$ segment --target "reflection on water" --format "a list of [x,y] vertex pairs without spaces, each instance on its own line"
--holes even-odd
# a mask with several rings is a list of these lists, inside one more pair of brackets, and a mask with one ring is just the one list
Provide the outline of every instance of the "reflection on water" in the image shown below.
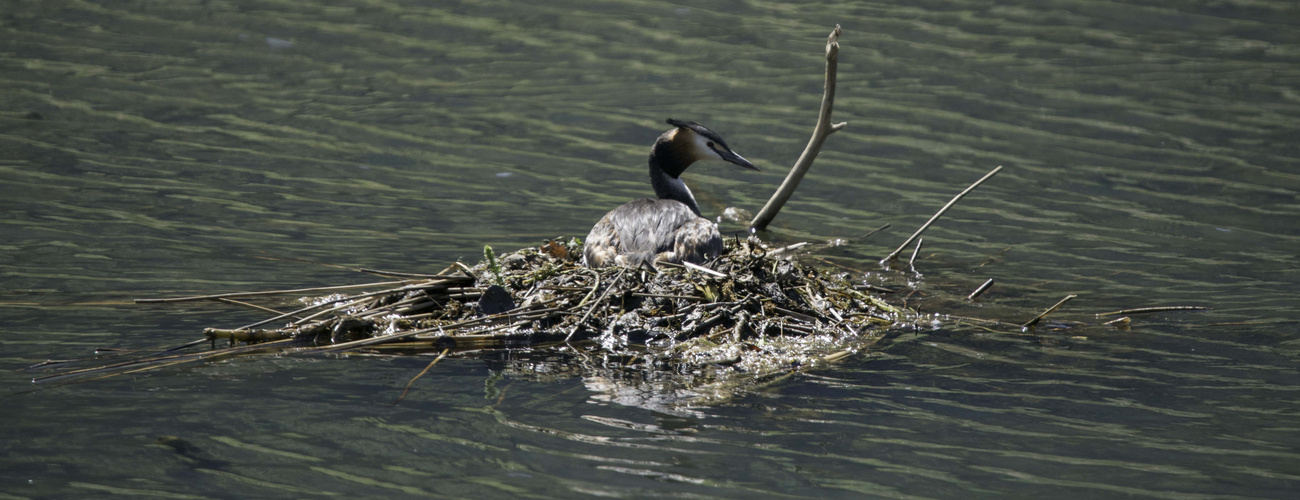
[[[100,347],[143,349],[193,340],[202,327],[243,324],[253,315],[213,304],[151,309],[127,304],[134,297],[361,282],[353,267],[435,272],[458,258],[475,261],[484,243],[503,249],[585,232],[610,207],[645,194],[645,150],[667,116],[707,122],[764,169],[761,174],[698,166],[688,179],[707,216],[760,207],[810,133],[820,95],[822,42],[834,23],[844,25],[836,117],[850,126],[830,138],[814,169],[771,229],[781,241],[849,239],[819,256],[878,280],[877,260],[953,194],[998,164],[1007,168],[927,231],[907,305],[936,316],[937,330],[894,334],[876,353],[758,387],[727,402],[672,413],[656,404],[673,391],[599,377],[540,376],[522,363],[444,359],[398,405],[389,405],[429,359],[265,357],[168,370],[32,392],[27,371],[5,375],[4,491],[31,496],[130,494],[446,496],[743,495],[824,497],[1002,495],[1283,497],[1297,487],[1297,291],[1300,177],[1297,7],[1288,2],[1109,2],[749,3],[296,2],[107,2],[60,0],[0,4],[0,300],[6,368],[87,354]],[[1160,305],[1204,305],[1209,311],[1135,315],[1129,331],[1103,326],[1097,312]],[[1033,335],[956,318],[971,317],[1021,323],[1067,294],[1079,295]],[[997,283],[975,303],[961,299],[989,277]],[[892,229],[864,239],[859,236],[885,223]]]

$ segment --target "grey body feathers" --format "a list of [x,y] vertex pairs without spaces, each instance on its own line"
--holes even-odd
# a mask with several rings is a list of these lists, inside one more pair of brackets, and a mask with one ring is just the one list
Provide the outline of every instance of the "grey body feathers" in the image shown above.
[[626,203],[609,212],[592,228],[585,242],[584,255],[586,264],[591,267],[614,265],[636,267],[645,264],[653,265],[659,261],[702,263],[718,256],[723,249],[723,242],[715,224],[701,217],[685,204],[675,200],[643,198]]

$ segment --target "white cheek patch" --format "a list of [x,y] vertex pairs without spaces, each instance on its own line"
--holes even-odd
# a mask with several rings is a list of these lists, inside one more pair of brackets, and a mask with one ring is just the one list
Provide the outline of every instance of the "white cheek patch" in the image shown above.
[[692,144],[692,152],[696,160],[712,160],[725,161],[718,153],[708,146],[709,139],[699,134],[692,134],[693,143]]

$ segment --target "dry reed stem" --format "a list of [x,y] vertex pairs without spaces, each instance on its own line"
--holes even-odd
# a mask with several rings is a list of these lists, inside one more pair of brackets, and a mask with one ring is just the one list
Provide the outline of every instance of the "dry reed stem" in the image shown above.
[[403,400],[409,391],[413,383],[427,373],[432,367],[446,356],[450,350],[450,348],[446,348],[418,374],[409,381],[408,382],[400,396],[389,405],[392,406],[397,404],[402,400]]
[[[296,321],[289,323],[289,327],[300,326],[307,323],[306,322],[317,318],[327,314],[342,310],[347,308],[356,306],[364,302],[372,302],[362,299],[346,301],[341,305],[336,306],[331,308],[325,309]],[[332,301],[328,303],[337,303]]]
[[465,276],[458,275],[436,274],[426,274],[399,272],[379,270],[366,268],[359,268],[358,272],[373,274],[381,276],[400,277],[420,279],[458,280],[463,281],[469,279]]
[[[516,314],[536,311],[520,307],[509,311],[492,315],[484,316],[456,322],[450,324],[409,331],[378,337],[357,340],[314,349],[325,352],[332,352],[379,344],[387,343],[411,337],[436,331],[452,331],[472,325],[502,319],[507,319]],[[557,310],[559,308],[550,308]]]
[[218,298],[214,300],[222,302],[236,305],[273,314],[279,315],[284,314],[280,311],[267,307],[242,301],[239,301],[227,298]]
[[1030,329],[1047,316],[1061,307],[1067,302],[1078,296],[1073,294],[1072,294],[1063,298],[1057,303],[1025,324],[1021,325],[1022,329]]
[[981,184],[1001,171],[1004,167],[998,166],[954,197],[896,249],[884,258],[881,262],[889,261],[897,257],[898,254],[922,233],[926,230],[940,217],[958,201]]
[[[398,288],[365,293],[328,300],[277,316],[246,325],[235,329],[249,329],[279,320],[287,317],[323,307],[343,301],[352,301],[358,299],[407,291],[425,289],[435,289],[446,286],[439,282],[433,281],[427,282],[416,282],[416,285],[404,286]],[[305,320],[298,320],[299,323]]]
[[859,240],[867,238],[888,228],[892,225],[887,223],[883,225],[858,237]]
[[1203,306],[1169,306],[1167,307],[1155,307],[1128,309],[1099,313],[1096,314],[1097,317],[1104,316],[1142,314],[1177,311],[1189,311],[1206,310],[1210,308]]
[[715,277],[722,278],[727,278],[729,275],[689,262],[681,262],[686,268],[701,272]]
[[685,295],[662,294],[652,293],[647,293],[635,292],[630,295],[637,297],[656,298],[661,298],[676,299],[697,301],[706,300],[704,297]]
[[854,353],[850,350],[843,350],[825,356],[822,361],[829,362],[833,362],[847,357]]
[[237,298],[261,296],[276,295],[302,294],[371,288],[412,283],[412,280],[384,282],[364,284],[309,288],[250,292],[238,292],[221,294],[198,296],[166,298],[142,299],[133,299],[136,304],[153,303],[164,303],[205,300],[213,300],[225,298]]
[[594,278],[594,283],[587,294],[584,297],[577,305],[576,307],[580,307],[588,302],[599,287],[601,281],[599,273],[591,269],[586,269]]
[[[608,286],[606,290],[587,310],[582,317],[575,323],[573,327],[563,340],[567,343],[576,332],[590,316],[597,306],[601,304],[608,295],[620,281],[626,269],[626,268],[620,270],[613,280]],[[593,288],[593,292],[596,290]]]
[[967,300],[973,300],[986,291],[993,285],[994,279],[990,278],[981,285],[970,294],[967,296]]
[[[119,363],[75,370],[58,374],[33,379],[33,383],[47,383],[67,378],[98,373],[112,372],[116,369],[133,366],[144,365],[144,368],[130,371],[109,373],[103,377],[98,377],[92,380],[128,373],[136,373],[157,367],[170,366],[177,363],[193,361],[228,355],[232,356],[245,353],[279,348],[281,344],[291,342],[291,340],[284,340],[207,352],[156,357],[144,359],[131,360]],[[161,366],[154,366],[164,362],[168,364]]]
[[780,248],[771,250],[766,252],[766,256],[773,257],[778,256],[795,250],[801,248],[810,244],[809,242],[799,242]]

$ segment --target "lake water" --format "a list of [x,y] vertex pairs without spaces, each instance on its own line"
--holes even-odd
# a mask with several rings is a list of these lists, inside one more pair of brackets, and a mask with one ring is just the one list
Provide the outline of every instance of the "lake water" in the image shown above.
[[[1107,1],[737,2],[109,1],[15,0],[0,4],[0,214],[0,493],[6,498],[103,497],[811,497],[1292,498],[1300,487],[1300,61],[1300,6],[1287,0]],[[392,404],[431,357],[255,357],[179,366],[72,385],[32,385],[35,363],[180,344],[201,337],[201,328],[239,326],[264,315],[218,303],[136,306],[130,299],[366,282],[356,267],[435,273],[455,260],[478,261],[484,243],[502,251],[584,233],[606,210],[647,193],[645,153],[667,117],[700,121],[720,133],[763,172],[703,163],[685,176],[710,217],[729,207],[758,210],[806,143],[820,103],[826,34],[843,24],[835,120],[850,124],[834,136],[767,237],[778,242],[847,240],[808,258],[912,286],[891,300],[933,317],[932,328],[893,332],[869,351],[696,408],[656,405],[671,394],[623,394],[544,352],[444,359]],[[1006,168],[928,230],[914,273],[883,272],[877,262],[954,194],[999,164]],[[1104,325],[1097,312],[1152,306],[1205,306],[1208,310],[1134,315],[1127,330]],[[960,318],[1022,323],[1070,293],[1078,296],[1032,333]],[[997,283],[975,303],[962,298],[989,277]]]

